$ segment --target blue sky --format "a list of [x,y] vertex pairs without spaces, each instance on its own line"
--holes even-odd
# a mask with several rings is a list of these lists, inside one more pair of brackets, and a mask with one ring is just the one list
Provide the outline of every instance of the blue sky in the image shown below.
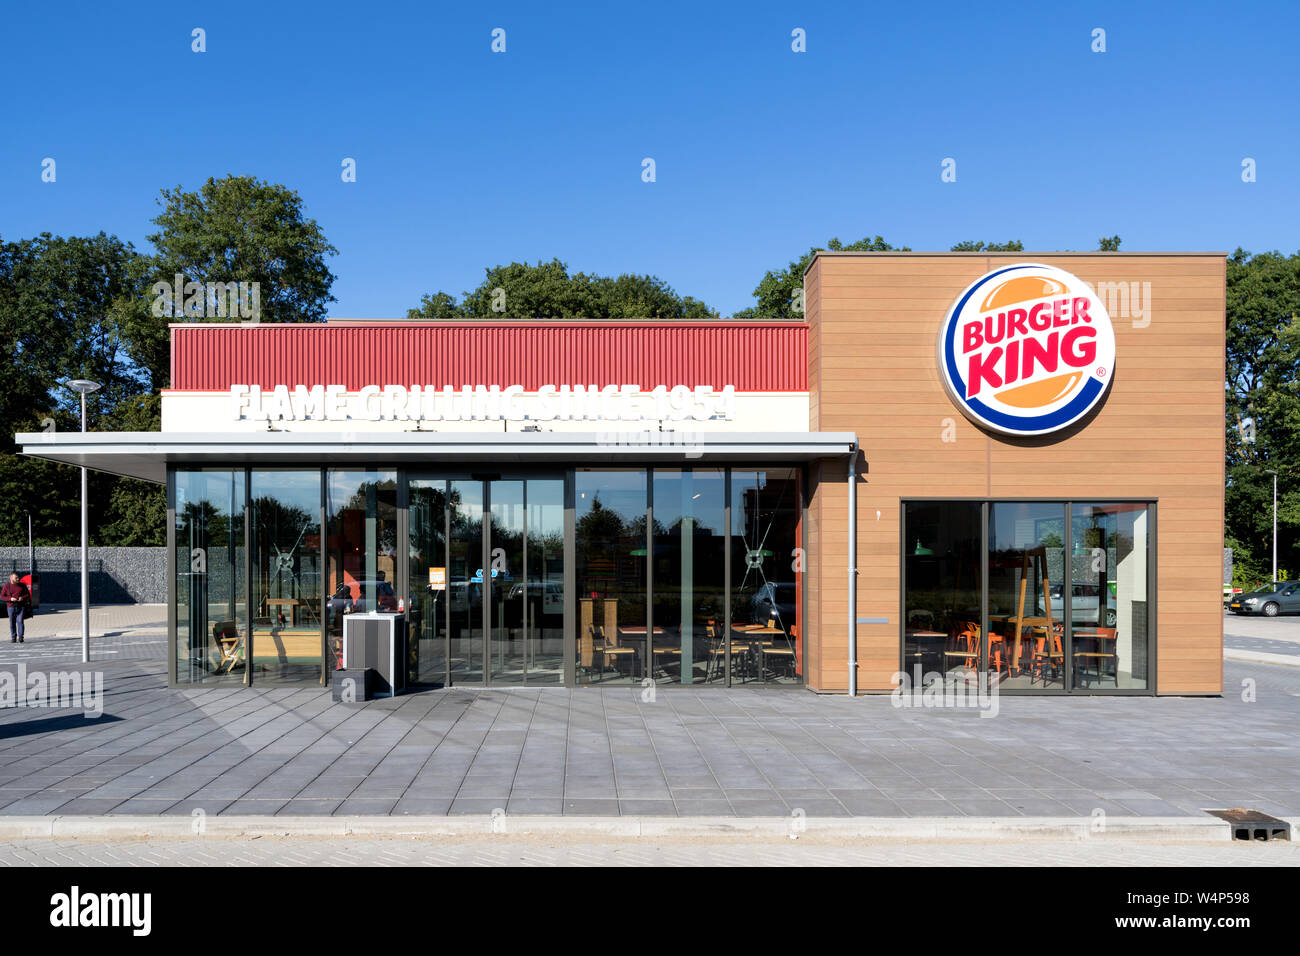
[[[209,175],[250,174],[295,188],[336,247],[334,316],[399,317],[426,292],[472,289],[490,264],[559,257],[575,271],[652,273],[727,314],[749,305],[761,274],[836,236],[847,242],[869,233],[917,249],[945,249],[958,240],[1020,238],[1029,249],[1093,249],[1099,236],[1119,233],[1125,250],[1297,250],[1300,156],[1294,93],[1300,10],[1296,3],[1060,3],[1048,5],[909,3],[588,4],[263,2],[8,4],[0,27],[0,56],[11,91],[0,114],[0,238],[113,232],[145,249],[160,187],[197,188]],[[207,53],[190,52],[193,27],[207,30]],[[357,159],[357,182],[340,181],[342,158]],[[507,53],[491,53],[491,30],[506,29]],[[57,183],[40,182],[44,157],[57,161]],[[1106,29],[1107,53],[1091,52],[1091,30]],[[807,53],[791,52],[791,30],[806,30]],[[1240,181],[1244,157],[1256,159],[1258,181]],[[957,161],[957,182],[940,182],[945,157]],[[657,182],[640,179],[645,156],[657,162]]]

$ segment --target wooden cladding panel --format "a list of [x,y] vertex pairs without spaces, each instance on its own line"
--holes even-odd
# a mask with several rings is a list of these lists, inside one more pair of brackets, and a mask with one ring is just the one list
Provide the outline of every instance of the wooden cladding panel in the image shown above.
[[[906,498],[1035,498],[1104,501],[1111,497],[1157,500],[1157,666],[1160,693],[1218,693],[1222,677],[1221,559],[1224,463],[1224,258],[1213,254],[1130,256],[1028,253],[1012,257],[909,255],[818,256],[806,276],[813,428],[854,431],[862,444],[865,463],[858,490],[858,616],[890,618],[889,626],[859,624],[859,688],[884,692],[898,664],[899,562],[899,501]],[[1129,315],[1112,314],[1118,352],[1114,379],[1105,401],[1089,422],[1062,437],[1013,441],[977,429],[951,402],[940,384],[935,355],[939,325],[952,303],[971,282],[997,267],[1025,261],[1056,265],[1091,283],[1135,283],[1142,296],[1140,316],[1131,298]],[[811,500],[816,590],[807,612],[816,616],[816,656],[810,651],[809,685],[827,691],[847,689],[847,494],[840,461],[821,465]]]

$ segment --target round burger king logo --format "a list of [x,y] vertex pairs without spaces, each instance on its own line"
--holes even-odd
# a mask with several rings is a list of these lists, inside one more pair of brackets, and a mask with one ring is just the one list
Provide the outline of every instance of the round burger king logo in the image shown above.
[[977,424],[1006,434],[1041,435],[1067,427],[1085,416],[1103,398],[1114,372],[1116,350],[1113,329],[1104,305],[1088,285],[1068,272],[1052,266],[1029,263],[1000,268],[976,280],[959,297],[942,324],[938,342],[938,359],[944,384],[954,402]]

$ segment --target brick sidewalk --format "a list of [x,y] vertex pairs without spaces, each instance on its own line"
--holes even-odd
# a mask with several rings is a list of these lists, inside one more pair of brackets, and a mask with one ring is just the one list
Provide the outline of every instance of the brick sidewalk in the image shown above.
[[[895,709],[887,697],[820,696],[801,690],[662,689],[653,703],[642,703],[639,688],[429,691],[361,705],[334,705],[325,691],[299,688],[167,690],[162,640],[141,642],[146,657],[119,656],[100,665],[106,682],[105,716],[87,720],[80,712],[17,708],[0,711],[0,814],[285,814],[536,813],[553,814],[786,815],[800,809],[809,816],[1056,816],[1103,812],[1123,816],[1199,815],[1204,807],[1246,806],[1287,817],[1300,814],[1300,669],[1228,663],[1224,698],[1001,698],[1001,716],[987,720],[972,711]],[[17,651],[28,670],[81,668],[66,656],[39,657],[42,645],[2,646],[0,668],[13,672]],[[1254,703],[1243,702],[1240,688],[1247,677],[1256,682]]]

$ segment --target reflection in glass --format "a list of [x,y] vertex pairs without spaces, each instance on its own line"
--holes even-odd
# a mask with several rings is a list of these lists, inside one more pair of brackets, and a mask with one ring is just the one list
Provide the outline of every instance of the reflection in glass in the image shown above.
[[1145,689],[1147,685],[1148,558],[1148,508],[1144,503],[1123,504],[1074,504],[1071,513],[1072,532],[1071,631],[1074,687],[1092,689],[1112,685],[1116,688]]
[[490,657],[490,679],[498,683],[523,683],[525,670],[524,571],[524,482],[520,480],[497,480],[490,482],[489,490],[491,538],[489,548],[491,570],[485,588],[492,602]]
[[800,602],[802,565],[797,555],[800,503],[797,469],[731,470],[731,636],[731,675],[733,681],[797,682],[802,671],[803,652]]
[[447,481],[442,479],[429,480],[411,479],[409,483],[408,535],[409,539],[409,572],[411,579],[408,630],[408,682],[441,687],[446,679],[446,636],[447,564],[445,531],[447,494]]
[[926,675],[940,674],[954,679],[978,673],[981,657],[981,503],[955,501],[951,502],[912,502],[905,505],[903,541],[904,565],[904,641],[903,664],[911,687],[926,686]]
[[482,585],[483,551],[483,481],[453,480],[449,482],[448,502],[450,529],[446,601],[449,607],[448,658],[451,683],[482,683],[484,679],[483,589]]
[[345,614],[375,611],[395,613],[404,608],[404,597],[398,594],[395,584],[397,548],[396,527],[396,472],[383,470],[333,471],[327,471],[327,515],[328,581],[327,626],[331,650],[330,669],[336,669],[342,661],[342,622]]
[[172,591],[177,609],[176,674],[179,683],[197,683],[218,680],[246,680],[247,655],[247,617],[244,534],[244,474],[243,470],[175,471],[174,490],[176,580]]
[[563,682],[564,659],[564,481],[560,479],[529,479],[525,484],[526,529],[525,586],[521,597],[524,601],[526,679],[528,683],[558,684]]
[[575,579],[577,591],[577,682],[582,683],[639,680],[647,670],[646,537],[647,483],[645,470],[575,470]]
[[252,667],[255,681],[325,683],[328,679],[322,647],[320,550],[321,476],[319,471],[253,471],[250,477],[253,542],[252,559]]
[[690,683],[725,679],[723,652],[725,545],[725,477],[722,468],[699,468],[688,470],[655,469],[653,475],[654,552],[653,584],[653,637],[652,660],[656,681]]
[[1000,681],[1003,688],[1041,688],[1064,689],[1064,617],[1060,586],[1065,576],[1065,507],[1063,503],[1000,502],[990,505],[989,550],[989,632],[988,663],[991,682]]

